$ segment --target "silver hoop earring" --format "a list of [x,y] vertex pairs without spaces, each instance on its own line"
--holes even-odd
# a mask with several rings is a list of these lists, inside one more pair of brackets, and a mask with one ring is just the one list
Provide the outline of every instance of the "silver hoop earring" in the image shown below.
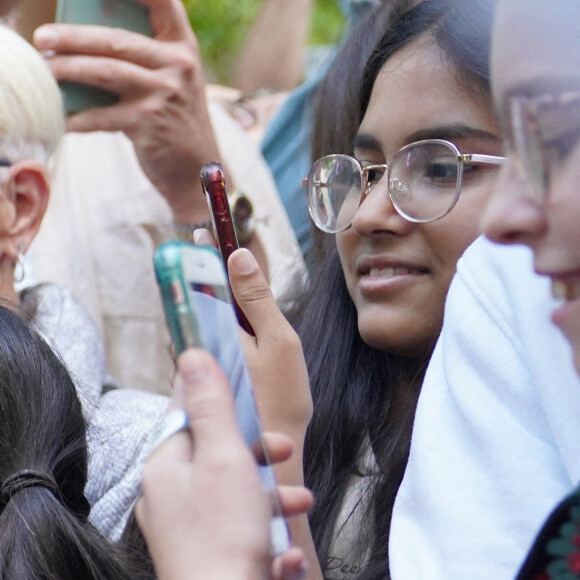
[[15,283],[19,283],[23,281],[25,277],[25,266],[23,258],[23,254],[19,252],[17,255],[17,260],[14,266],[13,274]]

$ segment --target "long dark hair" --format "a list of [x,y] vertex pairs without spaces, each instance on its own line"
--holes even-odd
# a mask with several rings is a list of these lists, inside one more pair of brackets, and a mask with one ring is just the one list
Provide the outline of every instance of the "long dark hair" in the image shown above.
[[119,550],[106,541],[88,521],[89,506],[84,494],[87,472],[86,427],[76,390],[64,365],[22,316],[6,306],[0,305],[0,445],[0,484],[5,492],[7,481],[25,470],[31,470],[51,479],[55,487],[39,485],[29,486],[1,498],[0,513],[0,578],[76,580],[80,579],[119,580],[141,578],[140,574]]
[[[431,350],[411,360],[392,352],[380,352],[368,346],[359,335],[356,310],[347,289],[333,237],[324,244],[323,258],[314,271],[308,300],[297,328],[304,347],[314,401],[314,415],[307,434],[304,459],[306,484],[313,490],[316,501],[309,515],[311,529],[323,572],[327,572],[330,545],[350,480],[365,453],[371,450],[379,467],[370,487],[363,491],[370,497],[354,550],[360,555],[367,553],[364,570],[352,575],[358,579],[388,578],[388,539],[393,505],[407,462],[416,403]],[[352,153],[352,142],[367,107],[375,80],[384,63],[398,50],[423,34],[430,33],[458,74],[458,79],[475,92],[474,96],[489,97],[488,56],[493,0],[454,3],[450,0],[426,0],[403,12],[391,6],[383,6],[363,21],[337,58],[321,90],[318,103],[314,150],[317,156],[333,153]],[[350,115],[350,119],[336,123],[337,111]],[[322,136],[319,131],[334,131],[334,136]]]

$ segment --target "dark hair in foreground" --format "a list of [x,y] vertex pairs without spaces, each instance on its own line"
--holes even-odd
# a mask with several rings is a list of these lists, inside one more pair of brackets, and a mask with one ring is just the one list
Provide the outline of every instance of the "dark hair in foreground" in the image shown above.
[[50,348],[20,315],[9,307],[0,304],[0,485],[5,489],[7,480],[25,469],[49,476],[56,485],[56,489],[34,485],[14,491],[0,503],[0,579],[116,580],[142,578],[119,550],[113,546],[88,522],[89,506],[84,494],[87,472],[86,426],[75,388],[66,369]]
[[[431,350],[413,358],[403,357],[394,352],[381,352],[368,346],[359,336],[356,310],[347,290],[334,239],[328,235],[318,256],[325,256],[315,267],[308,299],[297,326],[304,348],[314,401],[314,415],[307,434],[304,459],[306,484],[314,493],[316,501],[308,517],[323,573],[328,570],[329,547],[349,483],[366,451],[373,451],[380,471],[365,493],[370,499],[358,533],[356,550],[360,555],[369,549],[366,567],[351,576],[357,579],[388,579],[388,540],[393,504],[407,463],[416,403]],[[426,0],[401,13],[401,4],[385,5],[368,15],[343,47],[322,86],[318,101],[313,149],[316,158],[331,153],[351,154],[354,137],[367,108],[375,80],[384,63],[396,52],[420,36],[431,34],[434,42],[448,58],[461,84],[473,90],[474,98],[489,99],[488,55],[493,6],[492,0],[475,0],[462,3],[444,0]]]

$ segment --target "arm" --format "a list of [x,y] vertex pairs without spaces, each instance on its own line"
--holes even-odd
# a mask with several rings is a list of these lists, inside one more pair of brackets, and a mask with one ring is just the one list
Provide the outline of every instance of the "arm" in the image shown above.
[[122,131],[131,139],[143,170],[156,188],[168,200],[177,221],[186,222],[203,221],[208,216],[199,181],[199,172],[203,163],[219,156],[207,110],[203,72],[197,41],[189,25],[185,11],[179,0],[148,0],[155,37],[151,38],[125,30],[105,27],[53,24],[40,27],[34,35],[35,44],[40,50],[56,52],[48,61],[56,78],[94,85],[120,95],[120,102],[110,107],[88,110],[68,118],[67,130],[80,132],[101,131]]
[[[209,221],[209,213],[198,175],[205,162],[222,159],[209,115],[205,91],[205,80],[197,40],[190,26],[184,7],[179,0],[142,0],[149,6],[154,38],[121,29],[82,25],[54,24],[42,26],[34,35],[34,43],[41,50],[55,52],[48,60],[56,78],[93,85],[120,95],[120,102],[112,106],[84,111],[67,118],[67,130],[75,132],[108,131],[123,131],[131,140],[141,167],[150,181],[167,201],[176,224],[197,224]],[[258,239],[254,237],[247,245],[260,256],[264,255]],[[235,189],[233,182],[229,189]]]
[[[267,577],[271,566],[269,551],[269,531],[270,505],[263,491],[254,459],[237,429],[233,400],[227,380],[214,360],[204,351],[192,350],[183,354],[178,361],[179,375],[174,405],[184,407],[189,417],[189,429],[177,433],[161,444],[152,454],[145,469],[142,485],[142,496],[136,507],[136,516],[145,537],[159,580],[231,578],[253,580]],[[299,551],[293,549],[278,560],[274,576],[281,579],[299,571],[303,560]],[[301,512],[308,507],[311,497],[302,489],[286,490],[281,495],[288,514]],[[287,438],[278,436],[270,439],[270,451],[274,460],[285,460],[293,449]]]
[[[248,251],[239,250],[230,257],[228,267],[232,289],[238,302],[255,330],[256,338],[245,335],[244,349],[250,370],[257,404],[263,428],[282,432],[292,437],[297,451],[289,461],[274,468],[278,483],[302,486],[304,482],[302,456],[305,434],[312,415],[312,403],[307,372],[299,338],[276,306],[266,281],[256,262]],[[289,523],[294,543],[302,549],[310,565],[307,578],[313,580],[322,578],[306,514],[292,519]]]
[[303,52],[308,35],[311,11],[314,4],[313,0],[266,0],[248,35],[248,39],[237,62],[234,72],[233,84],[245,93],[263,87],[284,91],[294,89],[301,82],[303,67]]

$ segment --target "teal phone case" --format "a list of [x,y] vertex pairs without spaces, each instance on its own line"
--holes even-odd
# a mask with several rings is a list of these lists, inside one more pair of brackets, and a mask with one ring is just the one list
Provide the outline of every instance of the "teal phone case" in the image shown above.
[[154,267],[162,298],[168,328],[176,355],[191,347],[202,347],[198,324],[193,307],[189,302],[188,291],[183,270],[182,251],[192,244],[185,241],[175,240],[164,244],[157,249],[154,254]]

